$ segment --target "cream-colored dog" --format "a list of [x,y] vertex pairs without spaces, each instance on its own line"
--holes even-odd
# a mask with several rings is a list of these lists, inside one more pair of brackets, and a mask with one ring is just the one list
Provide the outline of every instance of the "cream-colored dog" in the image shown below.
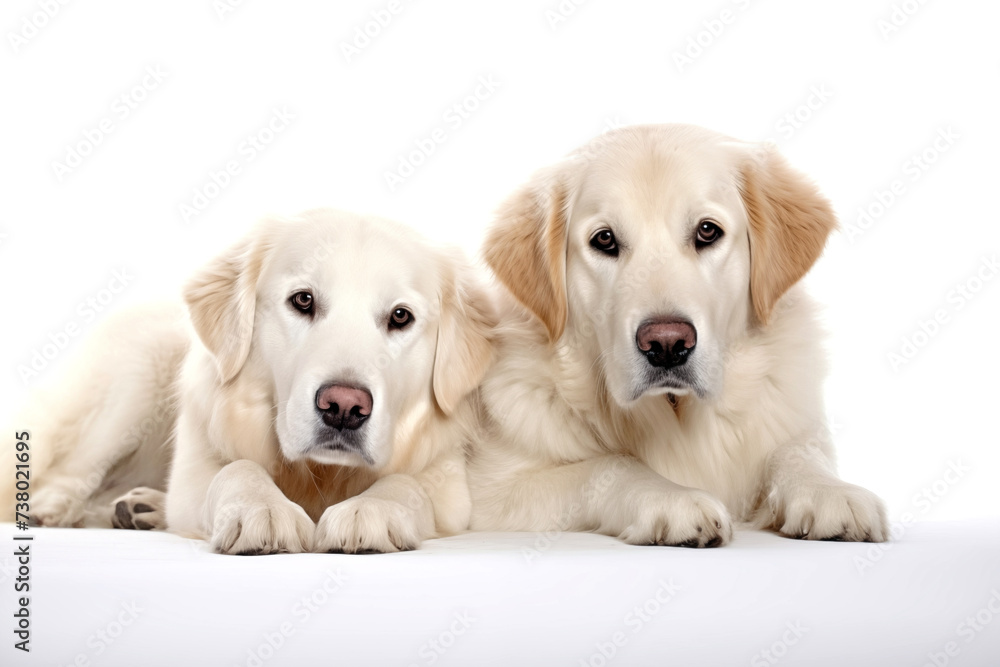
[[[307,551],[382,552],[416,548],[424,538],[466,529],[470,510],[463,451],[471,410],[464,397],[475,388],[491,360],[492,309],[458,256],[432,247],[410,230],[382,220],[319,209],[288,220],[268,220],[197,275],[183,291],[188,312],[144,309],[113,322],[77,380],[63,384],[53,418],[35,420],[32,440],[45,459],[31,514],[45,525],[109,525],[145,528],[167,525],[172,532],[209,539],[219,552],[246,554]],[[163,493],[172,434],[172,462],[164,507]]]
[[836,221],[827,200],[768,146],[740,142],[694,126],[638,126],[607,133],[556,165],[543,170],[506,202],[485,243],[484,257],[509,292],[495,365],[480,391],[485,424],[474,445],[470,471],[474,529],[597,531],[634,544],[717,546],[731,540],[733,521],[749,521],[797,538],[883,541],[888,537],[884,507],[874,494],[837,478],[821,397],[824,363],[813,305],[797,284],[819,256]]

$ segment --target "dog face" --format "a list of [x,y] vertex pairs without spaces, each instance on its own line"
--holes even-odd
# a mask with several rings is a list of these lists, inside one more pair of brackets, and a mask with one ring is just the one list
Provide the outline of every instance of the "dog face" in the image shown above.
[[482,377],[492,356],[489,337],[492,320],[489,305],[462,269],[460,259],[428,245],[412,231],[386,221],[327,210],[309,212],[294,220],[265,221],[250,237],[217,260],[187,287],[186,296],[196,330],[218,363],[221,382],[228,383],[239,377],[252,379],[271,393],[275,406],[275,428],[283,455],[291,461],[307,458],[321,463],[381,468],[392,458],[395,435],[411,421],[433,409],[449,414]]
[[625,408],[646,395],[664,394],[709,396],[719,391],[727,346],[751,327],[765,325],[778,298],[810,268],[836,221],[827,203],[805,179],[794,172],[772,151],[689,126],[649,126],[623,129],[600,137],[560,164],[543,171],[505,205],[485,247],[488,263],[517,299],[544,322],[551,340],[574,346],[595,362],[614,401]]

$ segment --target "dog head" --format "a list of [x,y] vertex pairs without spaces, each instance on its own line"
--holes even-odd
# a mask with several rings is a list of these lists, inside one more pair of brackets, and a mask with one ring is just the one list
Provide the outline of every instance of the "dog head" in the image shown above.
[[736,141],[693,126],[663,125],[624,128],[599,137],[557,165],[542,170],[504,204],[485,244],[485,260],[516,299],[543,323],[552,342],[575,346],[596,364],[614,401],[624,407],[648,395],[663,394],[708,396],[718,390],[727,346],[750,329],[766,326],[777,302],[814,264],[836,222],[829,204],[809,181],[795,171],[769,146]]
[[490,332],[494,323],[491,307],[458,255],[433,247],[409,229],[384,220],[325,209],[308,212],[294,219],[265,220],[246,238],[209,264],[186,288],[185,297],[195,330],[216,361],[221,384],[251,378],[268,392],[275,409],[275,428],[283,455],[290,460],[310,459],[321,463],[379,468],[391,460],[395,435],[415,417],[436,410],[450,415],[465,395],[476,387],[492,359]]

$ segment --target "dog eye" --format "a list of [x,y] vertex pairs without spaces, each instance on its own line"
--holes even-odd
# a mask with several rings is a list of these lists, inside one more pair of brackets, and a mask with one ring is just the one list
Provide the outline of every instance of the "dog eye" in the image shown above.
[[697,249],[699,249],[712,244],[724,235],[722,231],[713,221],[702,221],[698,227],[695,243]]
[[614,233],[609,229],[601,229],[590,238],[590,246],[599,251],[610,256],[617,257],[619,253],[619,248]]
[[307,291],[301,291],[292,295],[289,301],[296,310],[304,314],[312,314],[314,300],[311,293]]
[[405,308],[396,308],[391,314],[389,320],[389,330],[400,330],[406,328],[414,320],[412,313]]

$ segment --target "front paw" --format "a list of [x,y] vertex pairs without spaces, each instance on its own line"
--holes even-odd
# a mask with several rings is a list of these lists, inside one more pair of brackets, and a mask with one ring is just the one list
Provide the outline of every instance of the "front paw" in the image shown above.
[[231,502],[223,505],[216,511],[213,521],[211,544],[220,554],[255,555],[279,553],[298,553],[311,551],[316,526],[300,506],[282,497],[279,501],[259,499],[248,502]]
[[776,488],[769,493],[763,508],[765,525],[775,529],[785,536],[816,540],[883,542],[887,540],[889,535],[888,523],[884,504],[876,495],[864,488],[836,480],[800,483],[786,489]]
[[727,544],[732,539],[732,523],[724,504],[707,493],[698,490],[681,488],[663,491],[645,496],[628,526],[620,534],[618,538],[629,544],[694,547],[715,547]]
[[420,531],[412,510],[398,502],[377,498],[356,497],[341,502],[326,509],[317,526],[316,539],[316,551],[321,552],[350,553],[385,553],[417,549],[421,541]]

